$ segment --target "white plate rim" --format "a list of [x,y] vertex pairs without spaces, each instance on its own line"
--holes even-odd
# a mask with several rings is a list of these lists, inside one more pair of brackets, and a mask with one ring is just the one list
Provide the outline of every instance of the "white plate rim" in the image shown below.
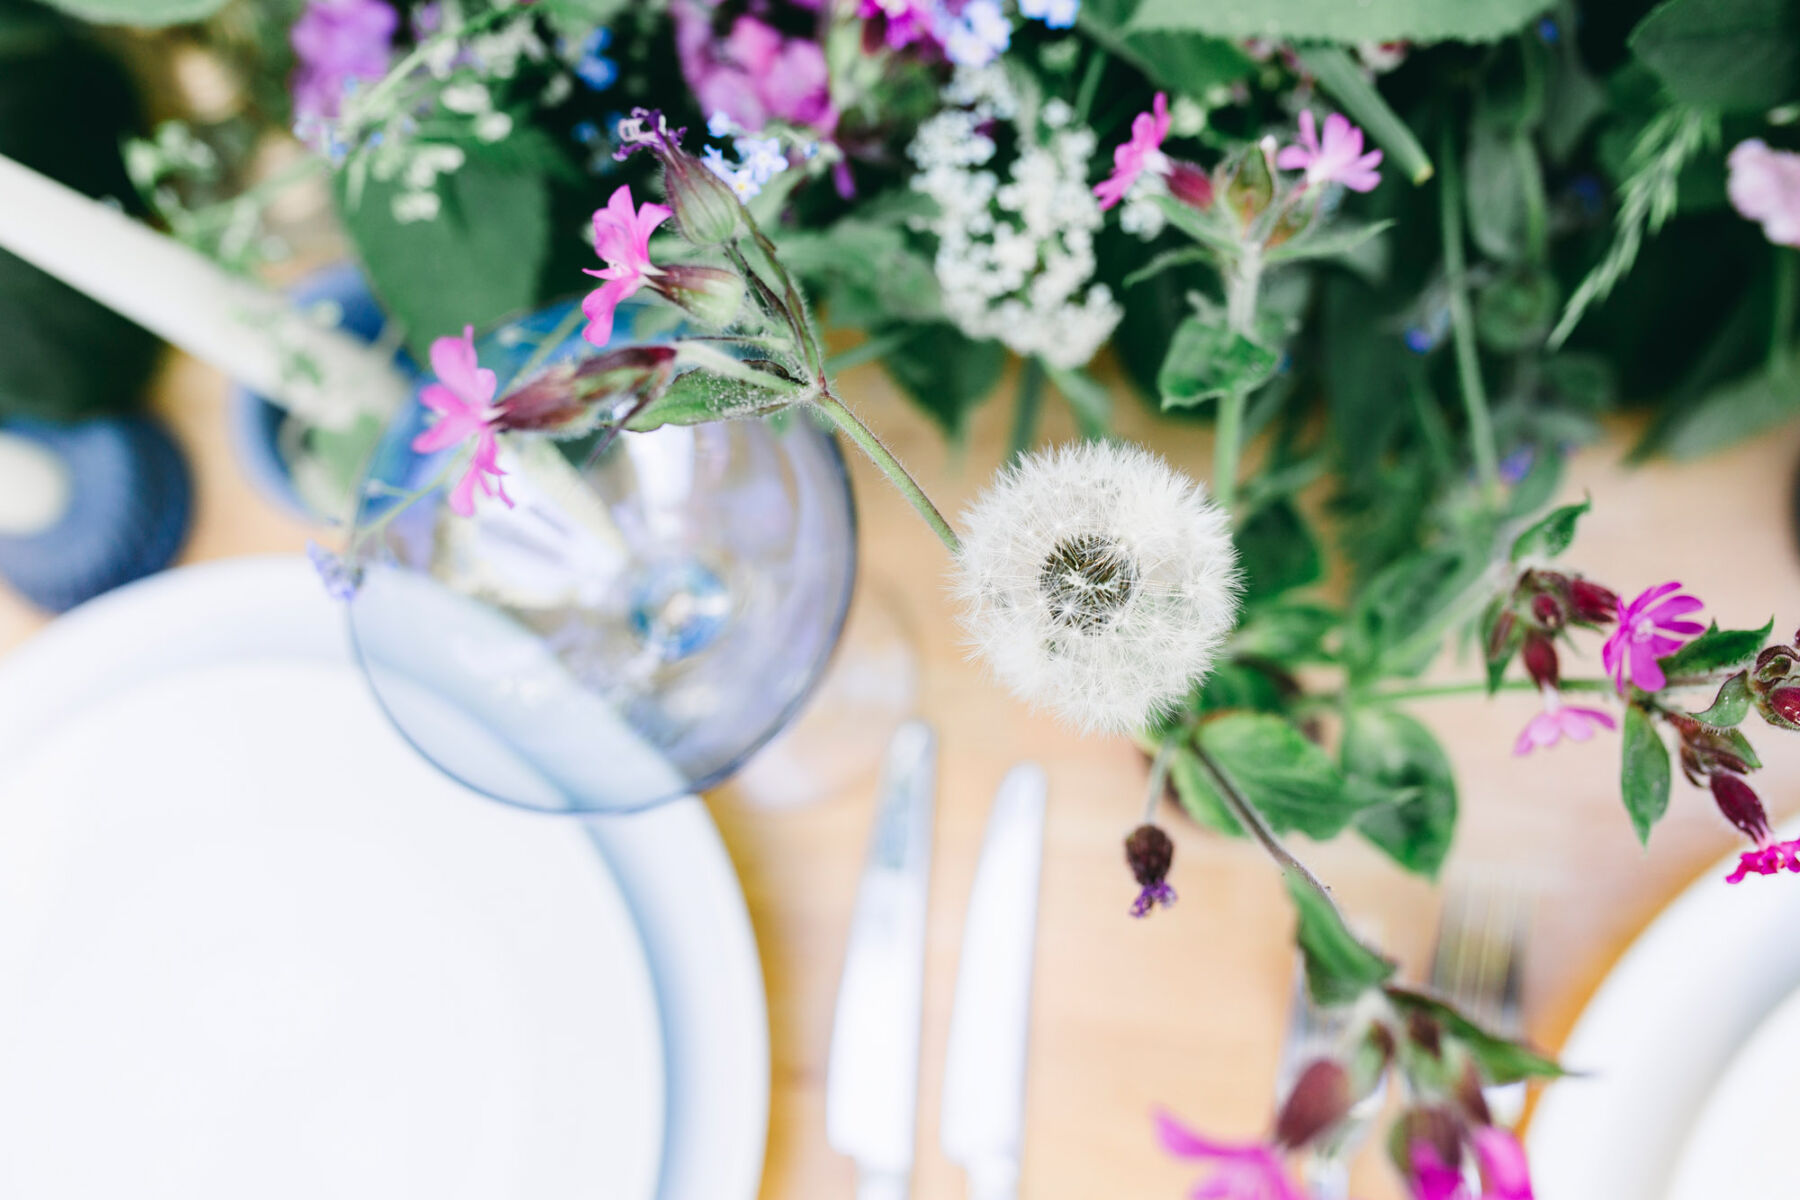
[[[639,815],[590,818],[582,823],[609,865],[638,927],[656,990],[665,1046],[665,1132],[658,1200],[752,1200],[760,1190],[768,1123],[770,1068],[766,995],[753,931],[736,871],[702,801],[692,796]],[[221,560],[165,572],[99,597],[73,610],[0,661],[0,745],[54,725],[95,695],[183,668],[227,658],[323,659],[353,664],[345,617],[301,556],[275,555]]]
[[[1710,867],[1659,914],[1613,966],[1582,1012],[1560,1055],[1565,1067],[1583,1073],[1548,1087],[1528,1128],[1527,1143],[1538,1200],[1585,1200],[1604,1195],[1651,1200],[1664,1195],[1689,1131],[1707,1097],[1743,1043],[1781,1001],[1800,986],[1800,955],[1782,952],[1800,925],[1800,887],[1781,877],[1752,876],[1737,887],[1723,883],[1737,857],[1735,852]],[[1780,838],[1800,837],[1800,821],[1777,833]]]

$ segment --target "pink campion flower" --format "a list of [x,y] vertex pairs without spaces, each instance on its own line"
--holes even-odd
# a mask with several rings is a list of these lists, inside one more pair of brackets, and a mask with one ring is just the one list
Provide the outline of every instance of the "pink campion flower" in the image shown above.
[[1734,148],[1727,159],[1729,170],[1727,189],[1732,205],[1746,218],[1760,223],[1768,240],[1781,246],[1800,247],[1800,154],[1773,150],[1759,139],[1748,139]]
[[1661,690],[1667,681],[1657,660],[1680,648],[1689,638],[1705,631],[1700,623],[1679,619],[1702,608],[1704,603],[1692,595],[1675,595],[1683,585],[1671,581],[1646,590],[1629,603],[1618,601],[1617,626],[1603,646],[1602,660],[1605,670],[1614,680],[1620,696],[1629,683],[1647,691]]
[[934,41],[932,34],[936,6],[932,0],[861,0],[856,15],[867,22],[889,49],[900,50],[916,43]]
[[1475,1129],[1470,1137],[1482,1183],[1480,1193],[1471,1192],[1461,1170],[1444,1162],[1436,1147],[1427,1139],[1415,1140],[1410,1147],[1411,1180],[1414,1200],[1534,1200],[1527,1162],[1522,1148],[1513,1134],[1497,1127],[1483,1126]]
[[1364,133],[1341,114],[1333,113],[1326,117],[1321,141],[1311,110],[1303,110],[1299,117],[1299,143],[1282,148],[1276,157],[1276,166],[1285,170],[1305,170],[1304,187],[1339,183],[1352,191],[1369,192],[1380,182],[1377,167],[1383,159],[1382,150],[1363,152]]
[[1158,1136],[1165,1150],[1177,1157],[1205,1162],[1213,1166],[1213,1174],[1190,1193],[1192,1200],[1307,1200],[1306,1193],[1291,1181],[1275,1146],[1262,1143],[1235,1146],[1213,1142],[1186,1128],[1167,1113],[1155,1112]]
[[1728,884],[1739,883],[1750,874],[1771,875],[1787,870],[1800,873],[1800,841],[1778,842],[1774,840],[1765,808],[1753,789],[1739,775],[1721,769],[1710,776],[1708,783],[1720,812],[1729,822],[1755,843],[1754,849],[1741,853],[1738,867],[1725,879]]
[[647,243],[652,232],[672,215],[671,208],[650,201],[635,209],[628,184],[614,191],[607,206],[593,213],[596,252],[608,265],[600,270],[584,269],[584,273],[608,281],[585,298],[581,309],[590,322],[583,335],[592,344],[603,347],[611,341],[616,307],[625,299],[639,291],[648,277],[661,273],[650,260]]
[[681,70],[703,113],[724,113],[743,129],[755,134],[775,120],[829,134],[835,128],[837,115],[830,98],[828,69],[822,47],[812,39],[788,36],[753,15],[738,15],[724,39],[715,37],[712,5],[693,0],[678,0],[672,7]]
[[1785,870],[1800,874],[1800,839],[1781,842],[1770,841],[1740,855],[1739,864],[1725,880],[1729,884],[1737,884],[1750,874],[1773,875]]
[[461,338],[440,337],[431,344],[430,361],[439,381],[424,386],[419,401],[439,415],[434,423],[412,441],[413,450],[429,454],[474,440],[469,466],[453,490],[449,503],[453,511],[465,517],[473,514],[475,491],[501,499],[508,507],[514,506],[499,478],[507,473],[497,466],[497,429],[503,412],[493,403],[497,387],[495,372],[479,367],[471,327],[466,327]]
[[1549,748],[1564,738],[1577,742],[1589,741],[1598,729],[1616,730],[1616,721],[1602,710],[1562,705],[1560,693],[1553,687],[1545,686],[1543,690],[1544,710],[1529,721],[1515,742],[1514,753],[1520,756],[1526,755],[1536,748]]
[[398,18],[397,10],[380,0],[310,0],[288,35],[298,63],[291,81],[295,116],[301,123],[337,117],[347,85],[353,80],[370,81],[381,79],[388,70]]
[[1460,1171],[1444,1163],[1437,1150],[1427,1139],[1414,1141],[1410,1149],[1411,1181],[1414,1200],[1471,1200],[1466,1188]]
[[1115,148],[1113,173],[1093,189],[1102,209],[1108,209],[1118,204],[1141,175],[1147,172],[1160,176],[1168,172],[1171,164],[1160,148],[1171,126],[1166,93],[1159,92],[1154,96],[1152,111],[1138,114],[1133,120],[1130,138]]

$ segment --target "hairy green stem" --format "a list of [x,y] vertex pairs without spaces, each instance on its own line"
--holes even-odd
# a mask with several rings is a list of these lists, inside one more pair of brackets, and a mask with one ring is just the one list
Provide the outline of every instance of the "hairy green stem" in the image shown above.
[[867,427],[839,398],[826,389],[815,400],[815,406],[842,432],[854,442],[914,508],[953,555],[960,552],[961,544],[956,533],[922,488],[874,432]]
[[1165,792],[1170,761],[1180,735],[1173,735],[1161,739],[1151,763],[1141,824],[1152,824],[1156,809]]
[[1327,887],[1295,856],[1281,842],[1261,814],[1242,794],[1220,765],[1214,760],[1196,738],[1191,746],[1224,803],[1239,823],[1284,871],[1297,878],[1322,898],[1347,929],[1348,924]]
[[1041,360],[1033,356],[1025,359],[1020,368],[1015,408],[1007,455],[1007,462],[1015,461],[1028,450],[1034,438],[1041,409],[1046,373]]
[[1462,195],[1460,169],[1451,132],[1446,128],[1440,148],[1440,219],[1453,341],[1460,388],[1467,415],[1477,472],[1486,501],[1496,503],[1500,493],[1497,452],[1488,402],[1482,378],[1470,305],[1462,221]]
[[1774,250],[1773,304],[1768,349],[1768,367],[1771,372],[1787,370],[1789,349],[1797,305],[1800,300],[1800,251],[1776,246]]
[[1236,501],[1236,483],[1241,445],[1243,416],[1248,399],[1242,387],[1234,387],[1220,398],[1215,431],[1213,493],[1218,505],[1229,513]]

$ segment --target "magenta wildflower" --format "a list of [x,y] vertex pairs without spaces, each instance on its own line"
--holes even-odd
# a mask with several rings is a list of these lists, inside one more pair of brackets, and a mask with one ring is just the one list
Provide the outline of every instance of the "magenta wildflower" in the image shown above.
[[1729,884],[1739,883],[1750,874],[1773,875],[1785,870],[1800,874],[1800,839],[1781,842],[1771,841],[1741,854],[1739,864],[1725,880]]
[[1704,603],[1692,595],[1675,595],[1683,585],[1671,581],[1646,590],[1628,604],[1620,600],[1617,607],[1617,627],[1604,643],[1602,659],[1605,670],[1612,676],[1622,696],[1628,683],[1650,692],[1660,690],[1668,682],[1657,660],[1680,648],[1687,639],[1704,631],[1700,623],[1679,619],[1702,608]]
[[1383,159],[1382,150],[1363,152],[1364,133],[1341,114],[1333,113],[1325,118],[1322,141],[1310,110],[1303,110],[1299,117],[1299,143],[1282,148],[1276,158],[1276,166],[1285,170],[1305,170],[1305,186],[1339,183],[1352,191],[1369,192],[1380,182],[1377,167]]
[[449,507],[460,516],[473,515],[475,490],[489,496],[496,496],[510,507],[514,504],[499,480],[506,473],[497,466],[497,428],[503,412],[492,403],[498,386],[495,372],[478,366],[471,327],[466,327],[461,338],[440,337],[431,344],[430,359],[439,381],[424,386],[419,401],[439,415],[433,425],[415,438],[411,448],[422,453],[431,453],[474,440],[468,467],[452,492]]
[[346,88],[354,81],[375,81],[387,74],[398,17],[396,10],[380,0],[311,0],[288,34],[298,63],[291,82],[295,116],[301,123],[337,117]]
[[1577,742],[1589,741],[1598,729],[1616,730],[1616,721],[1602,710],[1562,705],[1560,693],[1553,687],[1544,687],[1544,711],[1530,719],[1515,742],[1514,754],[1523,756],[1538,748],[1549,748],[1564,738]]
[[1481,1126],[1474,1130],[1471,1139],[1483,1188],[1478,1194],[1470,1191],[1459,1168],[1445,1162],[1429,1139],[1414,1140],[1410,1149],[1414,1200],[1534,1200],[1525,1153],[1515,1136],[1506,1130],[1491,1126]]
[[715,37],[713,9],[689,0],[678,0],[671,10],[675,19],[676,44],[682,72],[703,113],[724,113],[745,131],[760,132],[773,120],[830,133],[838,118],[830,99],[828,70],[822,46],[812,39],[788,36],[753,15],[738,15],[724,38]]
[[1114,149],[1114,168],[1112,174],[1093,189],[1103,210],[1118,204],[1141,175],[1147,171],[1157,175],[1167,174],[1170,164],[1160,148],[1171,126],[1166,93],[1159,92],[1154,97],[1152,111],[1138,114],[1133,120],[1130,138]]
[[936,6],[933,0],[861,0],[856,15],[870,24],[870,28],[889,49],[899,50],[919,42],[931,42]]
[[1177,1157],[1205,1162],[1213,1168],[1213,1173],[1190,1194],[1193,1200],[1307,1200],[1306,1193],[1291,1181],[1275,1146],[1264,1143],[1229,1145],[1208,1140],[1183,1126],[1167,1113],[1159,1111],[1154,1114],[1159,1138],[1165,1150]]
[[583,334],[587,341],[604,348],[611,340],[617,304],[639,291],[649,276],[661,273],[650,260],[647,242],[652,232],[672,215],[670,207],[648,202],[635,209],[628,184],[614,191],[606,208],[594,211],[593,220],[596,253],[608,264],[601,270],[585,269],[585,273],[607,281],[583,300],[583,312],[590,322]]
[[1739,864],[1725,881],[1731,884],[1739,883],[1750,874],[1772,875],[1784,870],[1800,872],[1800,841],[1778,842],[1774,840],[1764,806],[1752,788],[1738,774],[1722,770],[1712,773],[1708,782],[1719,811],[1735,827],[1756,843],[1754,849],[1741,853]]
[[1728,157],[1729,176],[1727,187],[1731,203],[1742,216],[1760,223],[1769,242],[1800,248],[1800,154],[1773,150],[1759,139],[1748,139],[1735,147]]

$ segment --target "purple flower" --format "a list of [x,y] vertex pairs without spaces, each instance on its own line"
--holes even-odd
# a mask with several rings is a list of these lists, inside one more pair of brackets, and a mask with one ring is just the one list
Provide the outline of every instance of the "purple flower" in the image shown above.
[[1409,1149],[1414,1200],[1534,1200],[1524,1151],[1513,1134],[1497,1127],[1481,1126],[1472,1133],[1471,1139],[1483,1187],[1478,1194],[1470,1191],[1460,1170],[1444,1162],[1430,1140],[1416,1140]]
[[1666,685],[1666,678],[1657,660],[1681,647],[1687,639],[1704,631],[1699,623],[1679,618],[1703,608],[1703,602],[1690,595],[1671,595],[1681,590],[1680,582],[1668,582],[1646,590],[1628,604],[1619,600],[1617,607],[1618,626],[1604,644],[1602,657],[1605,670],[1614,680],[1621,696],[1629,683],[1647,691],[1658,691]]
[[1093,188],[1102,209],[1112,208],[1121,201],[1139,177],[1146,171],[1160,175],[1169,171],[1169,162],[1160,149],[1171,127],[1166,93],[1155,94],[1151,111],[1138,114],[1133,120],[1130,138],[1114,149],[1114,168],[1110,177]]
[[354,598],[359,582],[357,575],[340,556],[329,551],[315,541],[309,539],[305,548],[308,558],[330,598],[340,602],[347,602]]
[[1598,729],[1614,730],[1617,724],[1610,715],[1600,710],[1562,705],[1560,695],[1554,687],[1544,687],[1544,712],[1533,717],[1521,732],[1515,743],[1514,754],[1522,757],[1537,748],[1549,748],[1564,738],[1577,742],[1589,741]]
[[1159,1138],[1166,1151],[1180,1158],[1200,1161],[1212,1165],[1213,1173],[1190,1194],[1193,1200],[1307,1200],[1306,1193],[1290,1180],[1276,1146],[1264,1143],[1230,1145],[1211,1141],[1186,1128],[1166,1113],[1159,1111],[1154,1115]]
[[1299,117],[1300,143],[1282,148],[1275,161],[1278,168],[1306,171],[1304,186],[1338,183],[1353,191],[1369,192],[1380,182],[1377,167],[1384,157],[1381,150],[1363,153],[1364,133],[1340,114],[1332,113],[1326,117],[1321,141],[1311,110],[1303,110]]
[[1760,223],[1768,240],[1779,245],[1800,248],[1800,154],[1772,150],[1759,139],[1748,139],[1734,148],[1728,158],[1729,175],[1727,187],[1731,204],[1746,218]]
[[724,113],[742,129],[757,133],[773,120],[830,133],[838,117],[831,103],[827,65],[822,47],[810,39],[788,36],[752,15],[737,16],[724,39],[715,38],[712,8],[694,0],[678,0],[672,9],[676,28],[676,44],[683,74],[703,113]]
[[932,41],[933,17],[936,5],[932,0],[859,0],[858,17],[868,22],[888,48],[896,50],[921,42]]
[[959,12],[952,12],[947,6],[940,4],[934,34],[943,45],[945,57],[955,64],[978,67],[988,65],[1008,49],[1012,32],[1011,26],[997,0],[965,0]]
[[290,41],[299,63],[291,81],[296,120],[304,124],[337,117],[345,91],[356,81],[377,81],[387,73],[398,16],[394,9],[379,0],[309,0],[306,9],[290,30]]

